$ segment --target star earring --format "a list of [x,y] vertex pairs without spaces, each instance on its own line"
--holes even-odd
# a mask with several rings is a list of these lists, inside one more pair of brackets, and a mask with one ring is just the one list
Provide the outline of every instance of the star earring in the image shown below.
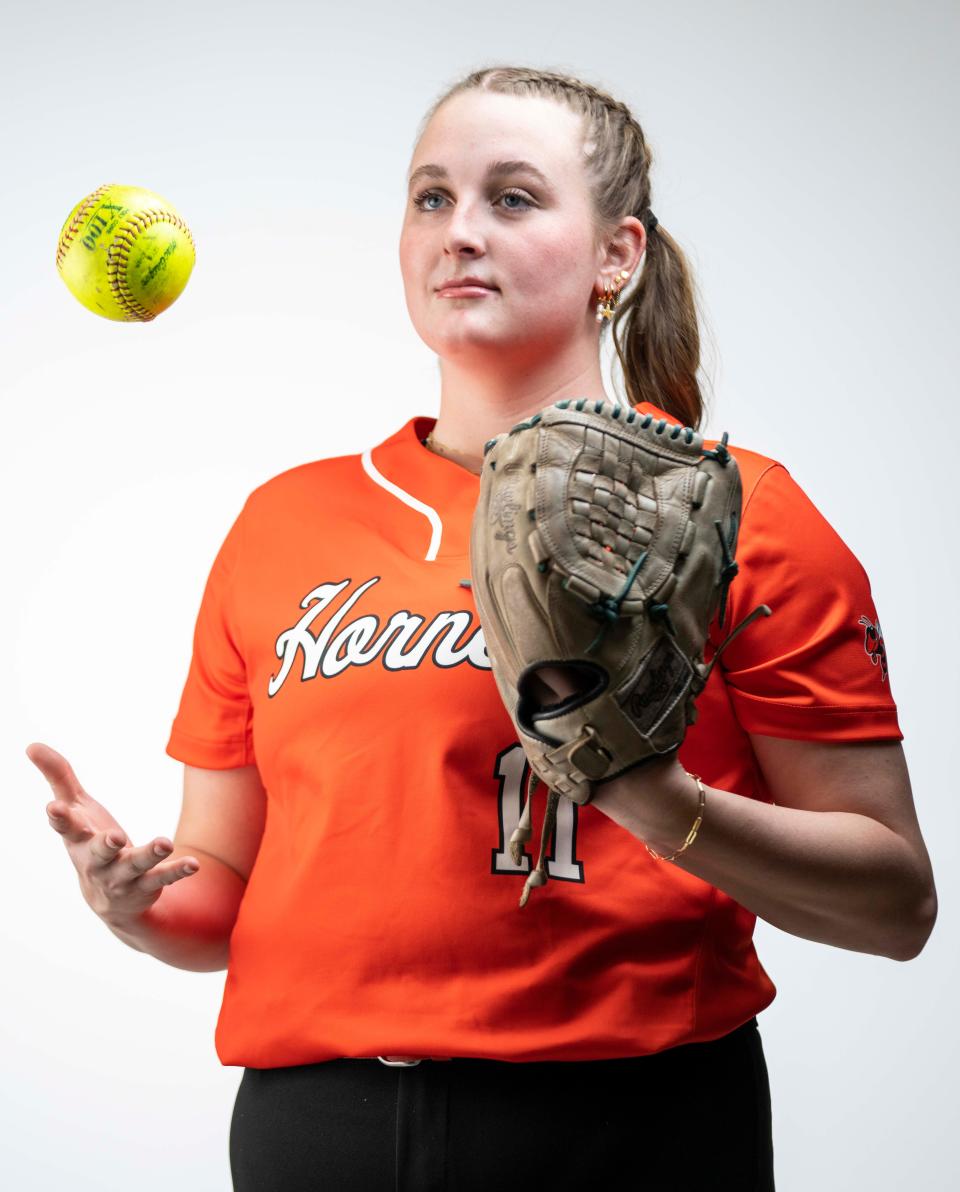
[[621,290],[631,275],[622,269],[612,284],[607,284],[604,289],[604,294],[598,299],[596,321],[601,323],[612,318],[619,300]]

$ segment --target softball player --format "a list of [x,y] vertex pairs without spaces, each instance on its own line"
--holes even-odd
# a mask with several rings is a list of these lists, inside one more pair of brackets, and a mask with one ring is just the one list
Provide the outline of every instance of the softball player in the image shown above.
[[[202,594],[189,670],[166,750],[186,765],[183,815],[166,857],[106,839],[123,829],[84,793],[60,755],[31,746],[57,794],[54,804],[89,901],[123,940],[183,968],[228,970],[214,1041],[222,1064],[243,1068],[228,1143],[236,1190],[409,1189],[635,1186],[654,1189],[774,1188],[770,1083],[756,1017],[777,993],[751,942],[757,913],[802,937],[903,959],[920,951],[936,912],[932,876],[913,808],[880,626],[864,569],[781,463],[731,443],[743,480],[743,513],[729,624],[763,601],[775,613],[730,644],[697,703],[699,714],[678,754],[580,808],[562,799],[548,857],[549,885],[521,911],[516,902],[532,856],[515,865],[507,845],[520,814],[529,770],[492,677],[469,586],[469,537],[484,441],[562,397],[604,397],[597,338],[615,310],[629,399],[641,412],[696,427],[701,416],[692,289],[682,253],[649,210],[649,151],[626,108],[580,80],[518,67],[473,73],[430,110],[413,155],[400,251],[407,306],[418,334],[441,358],[440,416],[414,416],[365,451],[296,465],[253,490],[221,543]],[[849,897],[850,864],[866,874],[892,828],[910,859],[902,884]],[[686,767],[703,777],[707,804],[700,833],[670,862],[652,856],[643,842],[674,853],[695,817],[697,792],[677,780]],[[860,832],[818,811],[858,812]],[[620,291],[643,262],[642,278],[621,301]]]

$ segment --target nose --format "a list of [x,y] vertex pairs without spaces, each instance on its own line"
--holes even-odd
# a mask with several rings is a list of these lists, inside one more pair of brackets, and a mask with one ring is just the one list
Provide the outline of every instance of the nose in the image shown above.
[[473,258],[484,255],[483,237],[479,229],[479,213],[468,204],[456,206],[450,214],[446,222],[444,236],[444,247],[447,252],[456,256],[464,255]]

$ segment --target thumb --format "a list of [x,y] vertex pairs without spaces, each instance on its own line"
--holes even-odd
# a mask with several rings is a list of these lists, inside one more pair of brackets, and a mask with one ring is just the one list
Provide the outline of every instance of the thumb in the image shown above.
[[76,803],[85,793],[72,767],[65,757],[53,748],[41,742],[32,742],[25,750],[28,757],[46,778],[57,798],[69,804]]

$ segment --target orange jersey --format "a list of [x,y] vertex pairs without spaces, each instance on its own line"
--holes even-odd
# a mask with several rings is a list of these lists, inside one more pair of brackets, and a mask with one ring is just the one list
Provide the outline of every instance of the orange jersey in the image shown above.
[[[222,1064],[262,1068],[383,1055],[465,1056],[513,1061],[587,1060],[639,1055],[724,1035],[769,1005],[777,991],[752,946],[755,916],[713,885],[652,857],[640,841],[596,809],[561,799],[545,888],[520,911],[518,897],[537,850],[515,867],[507,845],[522,810],[529,768],[494,682],[470,588],[469,537],[481,478],[422,445],[436,419],[417,415],[369,451],[297,465],[252,491],[214,559],[198,613],[189,672],[165,751],[186,764],[217,769],[256,763],[269,799],[264,835],[235,923],[215,1043]],[[680,761],[712,786],[771,803],[748,733],[822,740],[901,738],[870,581],[858,561],[780,463],[731,444],[743,480],[743,514],[724,630],[712,625],[707,662],[729,628],[762,602],[774,613],[751,624],[725,649],[697,703],[699,715],[679,751]],[[640,412],[667,416],[646,402]]]

